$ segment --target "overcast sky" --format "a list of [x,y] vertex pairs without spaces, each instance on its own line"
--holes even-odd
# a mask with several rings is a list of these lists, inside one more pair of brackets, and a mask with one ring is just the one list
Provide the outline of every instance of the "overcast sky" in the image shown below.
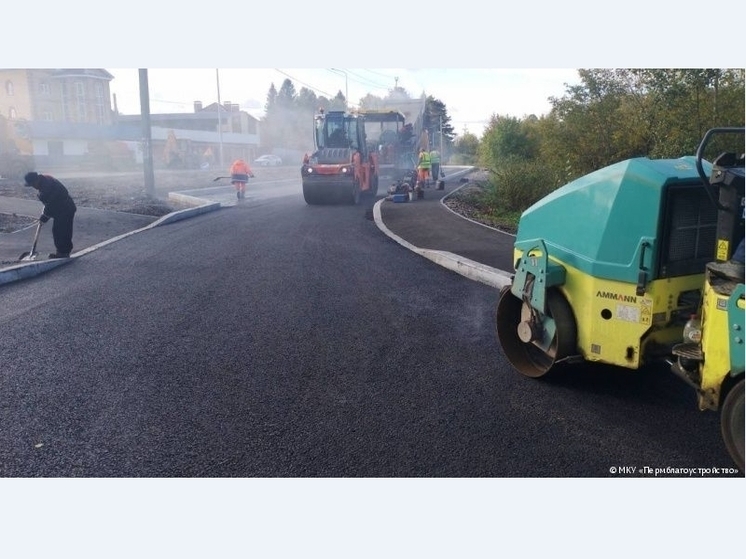
[[[38,18],[33,5],[13,5],[15,20],[33,20],[34,36],[45,40],[30,40],[25,26],[7,26],[0,38],[4,52],[13,54],[5,63],[17,67],[104,67],[116,76],[110,84],[122,114],[139,114],[138,68],[148,68],[152,112],[192,111],[195,99],[207,104],[217,100],[216,68],[220,68],[220,97],[260,117],[271,82],[278,88],[288,77],[299,91],[304,86],[328,97],[347,90],[350,103],[355,104],[368,92],[382,96],[398,83],[414,97],[424,92],[444,102],[456,133],[467,131],[480,135],[491,114],[516,116],[545,114],[551,106],[547,98],[563,96],[567,84],[577,83],[577,68],[646,67],[745,67],[746,57],[741,49],[726,48],[703,33],[698,39],[671,41],[671,30],[694,27],[690,14],[644,0],[630,0],[611,16],[589,13],[585,2],[570,0],[561,4],[539,0],[527,6],[499,6],[488,17],[483,4],[474,0],[439,6],[406,5],[392,0],[377,0],[361,20],[348,2],[326,0],[323,6],[266,4],[250,5],[232,0],[177,10],[142,0],[129,0],[126,10],[118,9],[98,24],[86,18],[72,22],[66,14],[78,0],[71,0],[64,5],[45,5],[45,18]],[[734,18],[745,9],[733,0],[734,7],[723,10]]]
[[[368,93],[383,97],[397,85],[407,90],[412,97],[418,97],[423,93],[430,95],[444,103],[456,133],[461,135],[465,131],[481,135],[492,114],[520,117],[530,114],[543,115],[550,110],[549,96],[562,97],[568,83],[578,83],[577,69],[482,69],[322,68],[318,69],[300,68],[200,68],[148,68],[148,80],[151,113],[192,112],[195,100],[206,105],[217,101],[219,90],[221,102],[235,103],[258,118],[263,115],[269,89],[273,83],[278,91],[285,79],[291,79],[297,92],[305,86],[320,96],[331,98],[341,91],[354,106]],[[121,114],[136,114],[140,113],[139,74],[138,68],[106,68],[115,76],[110,85]]]

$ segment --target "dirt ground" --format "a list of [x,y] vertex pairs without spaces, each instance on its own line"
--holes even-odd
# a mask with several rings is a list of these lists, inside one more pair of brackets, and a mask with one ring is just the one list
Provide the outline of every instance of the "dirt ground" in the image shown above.
[[[143,172],[123,173],[64,172],[48,173],[59,179],[67,188],[78,207],[84,207],[110,210],[158,217],[184,208],[168,198],[168,192],[203,187],[212,181],[215,172],[195,171],[164,171],[155,171],[155,188],[152,194],[147,191]],[[23,181],[2,178],[0,182],[0,195],[26,199],[37,200],[37,191],[24,185]],[[36,217],[0,213],[0,232],[12,232],[33,223]]]

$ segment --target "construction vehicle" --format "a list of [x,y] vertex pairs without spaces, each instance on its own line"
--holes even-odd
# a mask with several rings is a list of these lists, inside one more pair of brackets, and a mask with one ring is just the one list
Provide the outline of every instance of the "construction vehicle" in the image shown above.
[[[510,284],[501,290],[496,312],[496,333],[507,359],[518,372],[530,377],[541,377],[556,369],[582,360],[637,370],[646,364],[667,363],[671,370],[696,390],[700,410],[720,410],[723,441],[735,464],[744,472],[744,297],[743,263],[738,274],[728,277],[719,272],[744,237],[744,183],[743,128],[714,128],[705,134],[695,156],[657,160],[633,158],[596,171],[563,186],[525,210],[520,219],[514,246],[515,271]],[[720,145],[740,137],[737,154],[728,150],[709,162],[704,159],[705,149],[716,136]]]
[[363,110],[358,113],[365,117],[365,124],[366,136],[370,150],[375,150],[378,154],[379,181],[385,185],[390,185],[407,178],[416,167],[417,161],[416,139],[411,122],[407,124],[405,115],[397,110],[372,110]]
[[314,144],[315,150],[311,155],[305,154],[301,171],[303,194],[307,204],[312,205],[336,202],[344,202],[358,205],[363,195],[374,197],[378,190],[378,155],[367,142],[364,115],[342,111],[326,111],[321,110],[314,117]]
[[34,162],[33,151],[28,129],[28,123],[23,120],[9,120],[0,115],[0,177],[18,180],[22,180],[26,173],[34,169]]

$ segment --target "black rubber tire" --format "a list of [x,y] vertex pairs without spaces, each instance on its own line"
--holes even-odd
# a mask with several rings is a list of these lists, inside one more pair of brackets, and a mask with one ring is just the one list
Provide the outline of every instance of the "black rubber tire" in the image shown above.
[[744,457],[744,423],[745,419],[744,410],[744,380],[743,378],[733,386],[726,396],[721,411],[721,432],[726,448],[742,474],[745,474]]
[[358,205],[361,200],[361,191],[358,181],[354,181],[349,194],[349,203],[352,205]]
[[508,286],[501,291],[496,312],[496,333],[504,353],[515,369],[523,375],[533,378],[539,378],[549,373],[555,366],[558,361],[575,353],[577,346],[577,327],[571,307],[563,295],[556,289],[550,288],[547,293],[548,315],[556,321],[557,328],[548,353],[532,343],[525,343],[519,339],[517,329],[521,316],[522,301],[512,294]]
[[318,189],[310,186],[306,184],[303,184],[303,194],[305,202],[309,205],[318,205],[322,203],[322,201],[318,193]]
[[377,174],[372,177],[371,182],[371,188],[369,191],[369,195],[374,198],[378,195],[379,182],[379,178]]

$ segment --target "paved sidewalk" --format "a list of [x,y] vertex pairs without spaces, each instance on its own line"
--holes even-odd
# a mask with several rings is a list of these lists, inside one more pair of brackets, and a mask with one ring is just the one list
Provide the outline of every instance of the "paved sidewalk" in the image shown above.
[[[208,211],[219,209],[220,204],[204,200],[193,199],[194,207],[172,213],[160,218],[129,213],[78,207],[75,218],[73,238],[74,248],[70,259],[48,259],[48,254],[55,252],[51,230],[51,221],[42,225],[37,246],[38,258],[33,262],[19,262],[20,255],[31,250],[36,227],[36,223],[13,233],[0,233],[0,285],[21,279],[34,276],[61,265],[68,263],[98,247],[147,228],[156,226],[186,218]],[[37,219],[44,207],[40,201],[0,196],[0,213],[14,214]]]
[[389,236],[407,248],[429,259],[462,275],[498,288],[508,285],[513,268],[512,260],[514,236],[462,217],[451,210],[443,203],[443,199],[463,186],[456,177],[449,177],[444,190],[426,189],[424,198],[402,203],[380,200],[374,208],[374,218],[381,229]]

